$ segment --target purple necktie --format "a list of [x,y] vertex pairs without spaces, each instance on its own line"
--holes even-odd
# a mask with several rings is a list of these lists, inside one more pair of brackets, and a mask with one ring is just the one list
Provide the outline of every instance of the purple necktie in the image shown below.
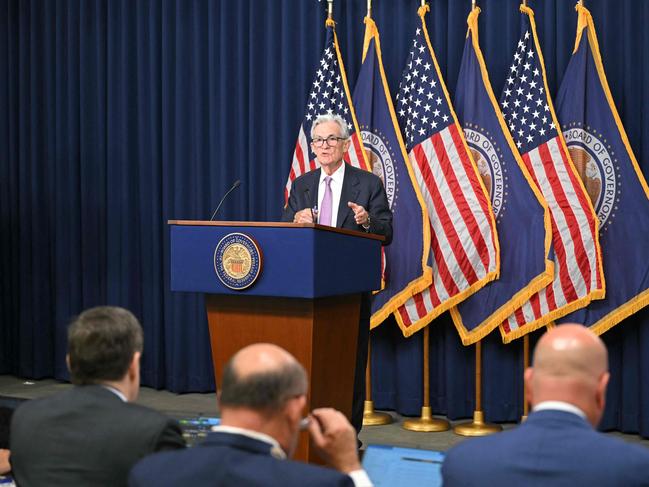
[[330,186],[332,177],[328,176],[324,178],[325,186],[325,191],[323,199],[321,204],[321,208],[319,214],[319,223],[323,225],[331,226],[332,216],[332,202],[333,198],[331,188]]

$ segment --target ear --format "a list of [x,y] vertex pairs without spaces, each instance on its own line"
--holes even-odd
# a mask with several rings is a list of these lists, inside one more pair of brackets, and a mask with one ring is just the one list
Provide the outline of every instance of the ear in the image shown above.
[[598,381],[596,392],[596,396],[597,406],[603,411],[605,406],[606,394],[607,387],[610,377],[610,372],[604,372],[600,377]]
[[351,138],[348,138],[344,143],[343,148],[343,152],[347,152],[351,144]]
[[130,378],[134,378],[136,375],[139,377],[140,364],[141,352],[137,351],[136,351],[133,356],[132,360],[129,366],[128,372],[127,372]]
[[286,410],[288,415],[291,420],[299,422],[302,418],[306,404],[306,395],[299,395],[288,400],[286,404]]
[[532,385],[534,372],[532,367],[528,367],[525,371],[524,374],[525,392],[526,390],[525,399],[530,405],[533,404],[533,389]]

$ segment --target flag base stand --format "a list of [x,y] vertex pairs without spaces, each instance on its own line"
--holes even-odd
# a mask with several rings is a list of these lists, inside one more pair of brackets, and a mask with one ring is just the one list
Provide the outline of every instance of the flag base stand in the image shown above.
[[374,403],[370,400],[364,401],[363,426],[368,426],[385,425],[393,423],[393,419],[391,415],[386,413],[376,412],[374,409]]
[[374,404],[371,395],[372,386],[371,385],[371,334],[368,343],[368,356],[366,366],[366,398],[364,402],[363,418],[362,423],[363,426],[369,426],[386,425],[393,422],[392,416],[386,413],[382,413],[374,411]]
[[429,400],[430,393],[429,384],[429,328],[425,327],[423,331],[423,339],[422,343],[423,347],[423,405],[421,411],[421,417],[404,421],[402,427],[407,430],[419,432],[436,432],[447,431],[450,427],[449,422],[443,419],[433,418]]
[[472,422],[460,424],[454,427],[454,432],[459,435],[464,436],[485,436],[502,431],[502,427],[499,425],[487,423],[484,422],[484,415],[483,411],[476,410],[474,413],[474,418]]
[[423,432],[440,432],[449,430],[450,428],[449,422],[443,419],[433,418],[431,412],[431,408],[428,406],[423,406],[420,418],[406,420],[403,424],[403,428],[410,431]]

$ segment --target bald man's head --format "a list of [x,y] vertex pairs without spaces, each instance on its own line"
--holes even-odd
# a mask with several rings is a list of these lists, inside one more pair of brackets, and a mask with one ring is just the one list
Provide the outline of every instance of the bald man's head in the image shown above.
[[308,385],[305,371],[292,355],[276,345],[264,343],[247,346],[235,354],[225,366],[220,396],[220,404],[222,408],[234,408],[239,407],[262,411],[276,411],[282,408],[287,400],[298,395],[306,394]]
[[598,423],[603,411],[606,386],[608,382],[608,367],[607,350],[600,338],[587,328],[578,324],[565,324],[549,330],[539,341],[534,352],[533,368],[527,370],[525,376],[528,387],[528,397],[533,406],[543,401],[562,401],[570,403],[583,410],[593,425]]

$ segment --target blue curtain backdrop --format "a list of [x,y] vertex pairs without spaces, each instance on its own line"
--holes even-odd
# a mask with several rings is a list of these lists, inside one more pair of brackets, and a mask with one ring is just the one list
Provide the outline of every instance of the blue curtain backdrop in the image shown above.
[[[206,391],[214,388],[203,300],[200,296],[169,293],[168,219],[206,219],[232,182],[240,178],[243,184],[224,205],[220,219],[278,220],[285,182],[307,94],[324,41],[325,2],[302,0],[173,1],[167,0],[0,0],[0,372],[35,378],[65,378],[65,329],[70,317],[90,306],[108,303],[128,307],[142,320],[145,331],[142,383],[175,391]],[[649,174],[649,126],[641,108],[649,103],[649,3],[632,0],[587,0],[594,17],[613,95],[643,170]],[[603,336],[611,353],[612,377],[603,427],[649,434],[649,314],[641,311]],[[421,406],[422,333],[404,340],[394,323],[385,323],[374,332],[373,395],[377,406],[417,415]],[[471,416],[473,410],[474,347],[463,348],[449,319],[445,315],[431,324],[431,404],[435,412],[454,418]],[[522,412],[522,340],[506,346],[494,332],[484,344],[484,408],[488,421],[516,421]],[[479,0],[481,42],[496,93],[500,93],[519,33],[518,0]],[[551,90],[555,94],[572,51],[576,27],[575,2],[567,0],[533,2]],[[381,33],[384,63],[394,96],[417,21],[418,0],[375,0],[373,14]],[[432,0],[428,21],[431,40],[452,95],[456,84],[471,0]],[[335,0],[335,18],[351,89],[360,67],[366,0]]]

